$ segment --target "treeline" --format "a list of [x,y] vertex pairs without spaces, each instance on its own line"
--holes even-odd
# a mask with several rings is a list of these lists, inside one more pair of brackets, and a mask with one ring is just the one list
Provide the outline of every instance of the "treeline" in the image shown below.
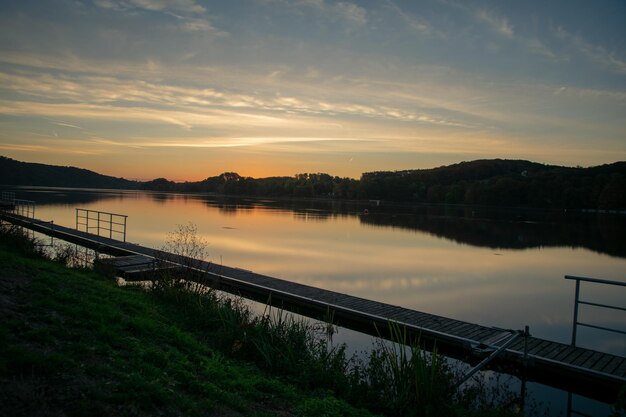
[[141,188],[146,190],[161,191],[194,192],[209,192],[228,195],[267,196],[268,197],[330,198],[349,199],[359,198],[359,181],[351,178],[342,178],[322,173],[310,173],[298,174],[292,177],[272,177],[257,179],[250,177],[245,177],[233,172],[227,172],[215,177],[210,177],[202,181],[177,183],[161,178],[141,184]]
[[626,162],[621,162],[589,168],[572,168],[553,166],[518,160],[478,160],[432,169],[389,172],[375,172],[363,174],[359,184],[360,195],[370,199],[379,199],[423,203],[556,208],[626,209]]
[[280,197],[384,200],[410,203],[455,204],[544,208],[560,208],[626,210],[626,161],[589,168],[573,168],[541,164],[522,160],[479,160],[431,169],[369,172],[362,174],[360,180],[321,173],[304,173],[289,177],[271,177],[258,179],[241,176],[234,172],[228,172],[200,181],[179,183],[160,178],[145,183],[102,175],[83,169],[20,162],[0,156],[0,184],[12,185],[138,189],[171,192],[207,192],[228,195]]
[[589,168],[571,168],[547,165],[521,160],[503,160],[497,159],[466,162],[432,169],[397,171],[385,171],[364,173],[359,180],[338,177],[323,173],[299,174],[292,177],[275,177],[256,179],[229,172],[197,182],[176,183],[165,179],[158,179],[142,184],[142,188],[148,190],[188,192],[211,192],[228,195],[383,200],[412,203],[451,204],[551,208],[606,209],[626,209],[626,161]]

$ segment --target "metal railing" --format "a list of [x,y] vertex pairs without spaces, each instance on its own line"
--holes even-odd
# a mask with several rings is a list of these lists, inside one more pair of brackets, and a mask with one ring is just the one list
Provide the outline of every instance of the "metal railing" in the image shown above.
[[580,299],[580,282],[585,282],[626,287],[626,282],[622,282],[609,280],[583,277],[571,276],[566,275],[564,278],[570,280],[576,280],[574,312],[572,334],[571,345],[576,346],[577,328],[578,326],[582,326],[618,333],[626,335],[626,332],[618,329],[615,329],[582,322],[578,321],[578,306],[581,304],[597,307],[623,311],[626,311],[626,308],[622,307],[581,300]]
[[528,366],[528,338],[530,337],[529,326],[525,326],[525,330],[507,330],[510,334],[500,346],[487,346],[494,350],[490,355],[485,358],[477,365],[468,371],[455,386],[458,388],[468,381],[474,374],[481,370],[494,359],[503,352],[516,341],[518,337],[524,337],[524,349],[523,366]]
[[15,214],[25,217],[31,218],[35,218],[35,202],[30,200],[13,199],[14,206],[13,211]]
[[126,243],[126,231],[127,215],[106,212],[86,209],[82,209],[76,208],[76,230],[80,230],[100,236],[108,237],[112,239],[114,235],[116,236],[121,235],[121,240]]
[[2,201],[9,202],[13,202],[15,199],[15,192],[5,191],[3,191],[0,196],[0,198]]

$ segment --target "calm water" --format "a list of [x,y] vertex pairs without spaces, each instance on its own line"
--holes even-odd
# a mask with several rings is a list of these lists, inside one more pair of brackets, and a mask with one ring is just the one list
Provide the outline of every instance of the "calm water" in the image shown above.
[[[532,336],[569,343],[572,329],[574,282],[563,279],[565,274],[626,281],[626,215],[527,211],[498,211],[493,209],[392,206],[377,203],[299,202],[272,200],[228,199],[211,196],[134,192],[74,190],[16,189],[17,197],[37,201],[36,217],[71,227],[75,227],[75,208],[85,208],[128,215],[127,241],[160,248],[179,224],[194,223],[207,243],[211,261],[281,278],[488,326],[519,329],[529,324]],[[582,327],[578,331],[578,345],[626,356],[626,336]],[[579,320],[602,326],[626,330],[626,313],[581,306]],[[626,288],[582,284],[581,299],[622,306],[626,297]]]

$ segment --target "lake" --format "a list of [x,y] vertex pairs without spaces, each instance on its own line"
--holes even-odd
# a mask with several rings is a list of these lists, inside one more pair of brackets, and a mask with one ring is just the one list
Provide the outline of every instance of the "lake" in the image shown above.
[[[36,217],[74,228],[76,221],[76,207],[128,215],[127,241],[158,248],[166,244],[167,236],[181,224],[193,223],[207,243],[211,261],[293,281],[488,326],[521,329],[528,325],[533,336],[566,343],[571,340],[575,284],[563,275],[585,276],[626,282],[626,215],[573,212],[569,211],[507,210],[479,207],[409,206],[374,201],[366,202],[268,200],[127,191],[17,188],[15,197],[36,201]],[[579,326],[577,339],[580,346],[626,356],[626,336]],[[626,330],[626,313],[581,305],[578,320],[600,326]],[[624,307],[626,288],[581,284],[581,299]]]

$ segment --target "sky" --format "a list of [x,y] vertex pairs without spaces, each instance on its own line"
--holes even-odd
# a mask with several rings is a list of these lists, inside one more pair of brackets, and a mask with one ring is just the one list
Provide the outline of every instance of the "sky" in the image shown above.
[[626,2],[621,0],[568,1],[343,0],[236,0],[214,1],[188,0],[3,0],[0,4],[0,155],[24,161],[84,167],[107,175],[144,180],[160,177],[178,181],[196,181],[231,170],[255,178],[317,171],[357,179],[362,172],[427,168],[483,158],[523,159],[566,166],[593,166],[626,159]]

